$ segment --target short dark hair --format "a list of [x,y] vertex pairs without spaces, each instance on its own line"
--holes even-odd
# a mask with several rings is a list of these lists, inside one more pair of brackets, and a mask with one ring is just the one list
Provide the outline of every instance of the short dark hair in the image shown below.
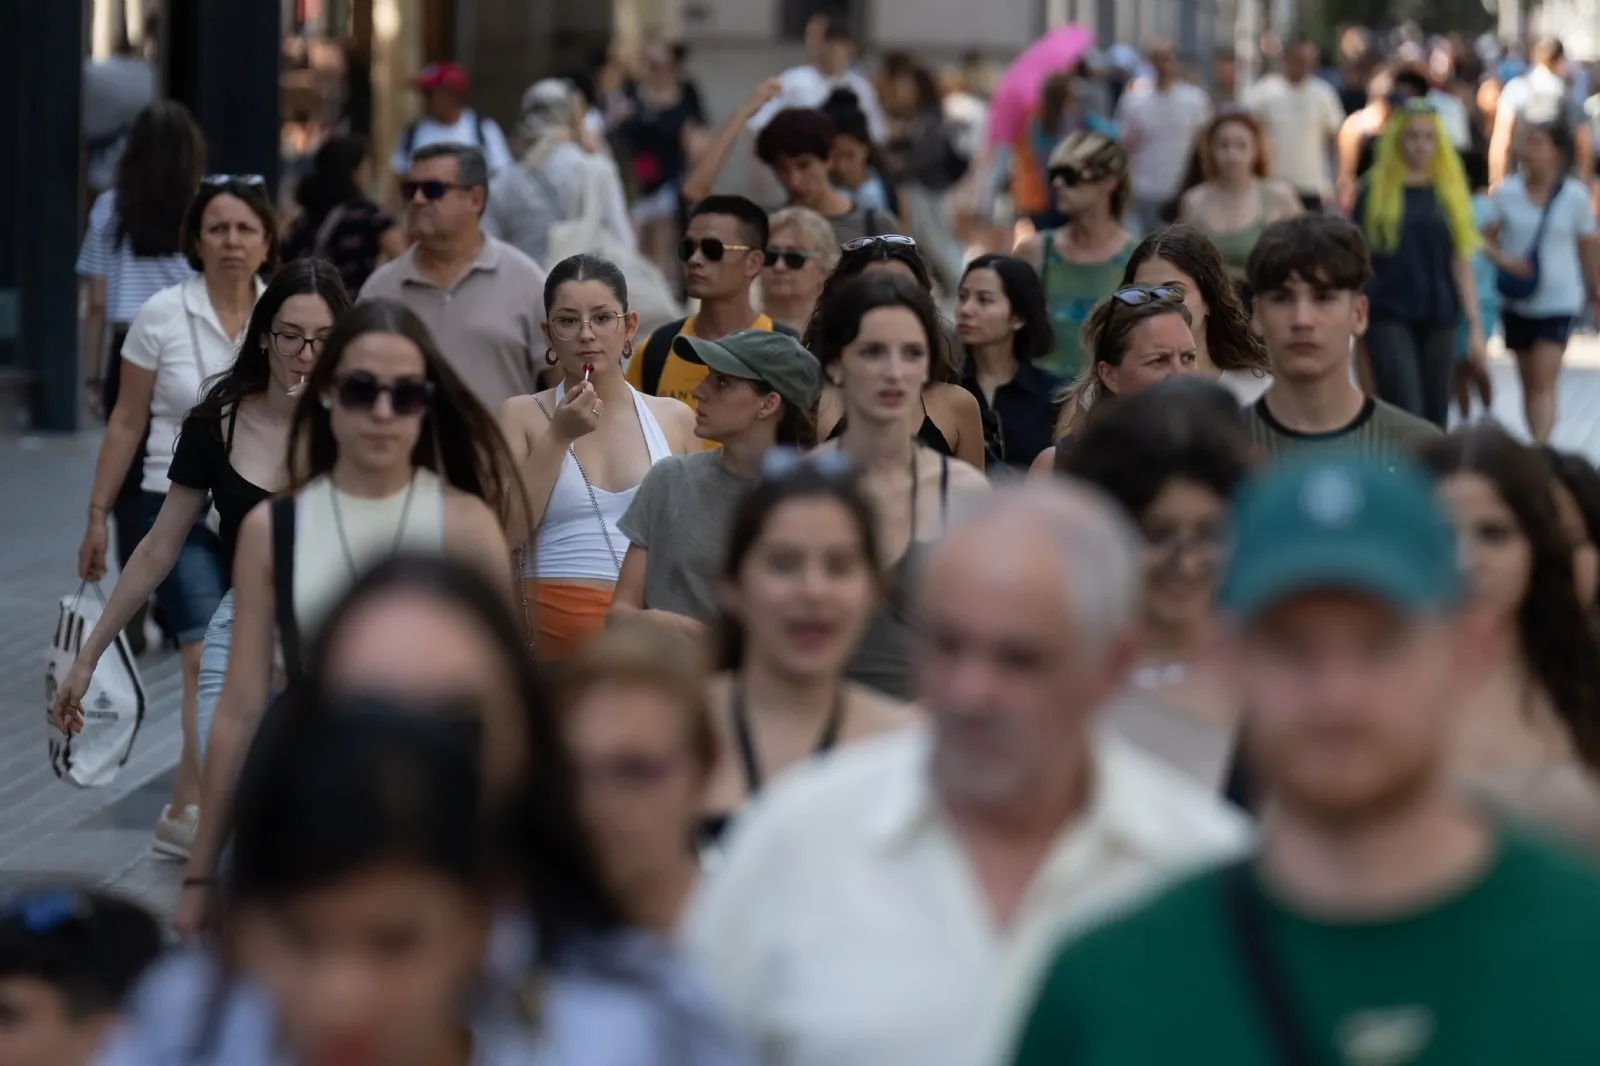
[[181,229],[181,248],[188,264],[195,271],[203,271],[204,265],[199,256],[199,245],[205,210],[211,201],[222,195],[228,195],[240,200],[254,213],[263,228],[267,245],[267,253],[260,271],[261,276],[270,277],[277,269],[280,251],[279,228],[275,210],[263,183],[220,178],[203,181],[185,213]]
[[690,218],[712,215],[728,216],[738,221],[744,232],[746,241],[753,249],[764,251],[769,240],[769,222],[767,212],[749,198],[740,195],[716,194],[707,197],[698,202],[690,212]]
[[1369,246],[1360,228],[1348,219],[1332,215],[1307,213],[1273,223],[1266,228],[1252,251],[1247,264],[1247,279],[1252,291],[1257,294],[1283,289],[1293,277],[1318,287],[1360,293],[1373,276]]
[[1013,351],[1018,361],[1029,362],[1047,355],[1055,349],[1056,339],[1046,295],[1037,273],[1026,263],[1013,257],[995,254],[987,254],[974,259],[962,274],[962,283],[974,271],[986,269],[995,272],[1010,306],[1012,315],[1023,323],[1013,336]]
[[489,174],[486,157],[483,151],[477,147],[463,143],[447,142],[428,145],[418,149],[412,155],[412,163],[437,158],[454,158],[458,166],[457,183],[468,189],[483,188],[487,196]]
[[161,928],[153,916],[141,906],[105,893],[64,887],[31,890],[0,906],[0,978],[30,978],[48,985],[64,997],[69,1014],[75,1019],[116,1011],[143,971],[158,957],[162,949]]
[[1396,90],[1403,88],[1410,90],[1419,98],[1425,98],[1430,91],[1431,87],[1428,77],[1421,69],[1408,66],[1396,72],[1393,79],[1394,85]]
[[869,145],[873,143],[869,124],[857,94],[849,88],[839,88],[834,90],[819,109],[835,123],[836,137],[841,136]]
[[756,141],[756,153],[761,162],[775,168],[781,161],[810,155],[825,161],[830,157],[837,132],[837,125],[826,113],[817,109],[790,108],[779,111],[760,132]]

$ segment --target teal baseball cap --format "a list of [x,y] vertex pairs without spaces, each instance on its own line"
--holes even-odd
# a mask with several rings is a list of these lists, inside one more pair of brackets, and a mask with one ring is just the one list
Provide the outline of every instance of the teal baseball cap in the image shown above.
[[1235,504],[1232,549],[1219,591],[1219,604],[1230,615],[1248,621],[1296,594],[1324,591],[1346,591],[1370,596],[1410,615],[1448,611],[1461,601],[1463,586],[1455,534],[1435,496],[1431,480],[1413,462],[1383,463],[1357,457],[1317,457],[1274,463],[1247,482]]
[[673,352],[688,361],[701,364],[719,373],[747,380],[764,382],[788,404],[807,410],[815,406],[821,394],[821,369],[819,361],[791,335],[758,329],[745,329],[724,336],[714,341],[680,334],[673,342]]

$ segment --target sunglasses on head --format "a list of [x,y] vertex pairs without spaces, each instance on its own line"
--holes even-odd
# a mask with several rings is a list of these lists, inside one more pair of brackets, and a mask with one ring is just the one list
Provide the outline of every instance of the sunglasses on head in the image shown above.
[[761,478],[768,481],[782,481],[792,478],[805,471],[813,472],[828,480],[843,481],[854,477],[857,471],[853,459],[843,451],[804,452],[796,448],[779,446],[771,449],[762,457]]
[[457,183],[446,182],[441,180],[427,180],[421,181],[407,180],[401,182],[399,186],[403,202],[411,202],[419,191],[427,201],[439,201],[451,190],[465,187]]
[[1185,294],[1178,288],[1167,286],[1158,286],[1152,287],[1136,286],[1121,289],[1112,293],[1111,298],[1128,307],[1136,307],[1155,302],[1166,302],[1183,303]]
[[810,259],[816,258],[816,254],[793,249],[782,250],[774,248],[768,248],[765,252],[765,265],[769,268],[775,267],[781,262],[788,270],[801,270]]
[[202,185],[213,186],[241,185],[249,187],[261,187],[265,185],[265,179],[260,174],[218,174],[205,176],[202,180]]
[[726,244],[719,239],[710,237],[697,240],[685,237],[678,245],[678,256],[682,262],[688,262],[698,249],[707,262],[721,262],[728,251],[748,252],[754,250],[751,246],[730,244]]
[[863,237],[841,244],[841,252],[852,252],[881,245],[916,248],[918,243],[914,238],[905,235],[892,234]]
[[335,377],[336,396],[340,406],[350,410],[366,412],[373,410],[381,396],[387,394],[393,413],[398,416],[416,415],[428,407],[433,393],[433,383],[421,377],[402,377],[390,382],[382,382],[372,373],[365,371],[356,371]]
[[88,918],[93,910],[93,903],[84,893],[69,889],[50,889],[24,893],[0,900],[0,921],[16,921],[32,936],[45,936],[55,932],[70,923]]

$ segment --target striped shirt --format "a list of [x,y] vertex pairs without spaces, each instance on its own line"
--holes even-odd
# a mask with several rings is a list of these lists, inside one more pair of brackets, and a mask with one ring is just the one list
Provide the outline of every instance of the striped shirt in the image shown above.
[[134,255],[129,240],[117,241],[116,192],[110,189],[97,197],[89,215],[87,231],[76,264],[76,274],[82,278],[104,278],[106,285],[106,319],[109,324],[125,326],[132,322],[145,302],[156,293],[186,280],[195,274],[182,254],[146,257]]
[[1341,450],[1385,462],[1413,456],[1417,449],[1442,433],[1436,426],[1383,401],[1368,397],[1354,420],[1337,430],[1319,433],[1299,432],[1284,426],[1272,416],[1264,398],[1246,408],[1245,421],[1252,440],[1265,458],[1270,459],[1314,449]]

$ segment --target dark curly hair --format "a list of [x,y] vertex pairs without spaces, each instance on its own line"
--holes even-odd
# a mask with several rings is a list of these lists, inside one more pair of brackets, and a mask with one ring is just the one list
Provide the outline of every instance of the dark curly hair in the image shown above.
[[1600,638],[1588,610],[1579,602],[1574,585],[1572,548],[1563,532],[1553,494],[1553,481],[1542,457],[1495,426],[1485,424],[1437,439],[1421,449],[1420,458],[1437,480],[1456,474],[1476,474],[1488,480],[1512,513],[1531,550],[1532,562],[1528,585],[1516,615],[1521,650],[1533,674],[1571,734],[1576,750],[1587,765],[1600,770]]
[[1249,315],[1214,243],[1202,231],[1186,225],[1173,225],[1158,230],[1145,237],[1131,254],[1122,279],[1122,286],[1134,285],[1134,277],[1145,263],[1155,260],[1168,262],[1193,280],[1207,309],[1205,339],[1207,355],[1220,370],[1244,369],[1263,375],[1271,370],[1265,347],[1253,331]]
[[837,130],[834,120],[821,110],[815,109],[788,108],[778,112],[756,137],[756,157],[768,167],[775,167],[783,160],[811,156],[826,162],[831,155]]

